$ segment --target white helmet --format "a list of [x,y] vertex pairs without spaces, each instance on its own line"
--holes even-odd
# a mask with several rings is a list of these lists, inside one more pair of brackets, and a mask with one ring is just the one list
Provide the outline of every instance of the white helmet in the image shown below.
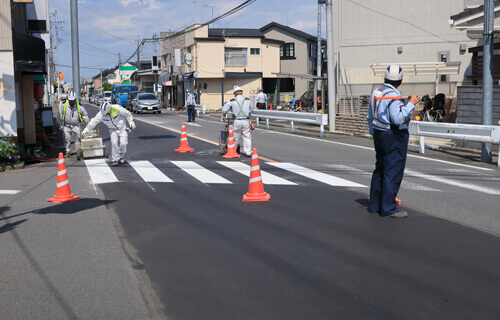
[[243,92],[242,88],[238,86],[235,86],[233,90],[234,94],[238,94],[239,91],[239,94],[242,94]]
[[402,68],[398,65],[392,65],[388,66],[385,72],[385,79],[393,81],[401,81],[403,78],[403,72]]
[[110,112],[111,106],[109,102],[105,101],[103,101],[100,107],[101,113],[104,115],[108,114]]
[[68,100],[76,100],[76,95],[74,91],[72,90],[68,92]]

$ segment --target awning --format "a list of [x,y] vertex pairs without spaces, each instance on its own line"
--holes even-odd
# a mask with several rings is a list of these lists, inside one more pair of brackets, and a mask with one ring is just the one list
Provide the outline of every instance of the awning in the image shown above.
[[169,73],[167,72],[163,72],[165,73],[160,74],[158,78],[158,80],[160,83],[164,83],[170,81],[171,79],[171,77]]
[[388,66],[392,64],[396,64],[400,66],[403,70],[405,76],[410,75],[414,76],[427,75],[451,75],[460,73],[460,68],[461,62],[425,62],[421,63],[387,63],[369,64],[375,76],[383,76]]
[[14,57],[15,70],[18,71],[33,73],[39,73],[46,74],[45,42],[42,39],[34,37],[24,33],[13,31]]
[[261,78],[263,74],[262,72],[226,72],[225,74],[225,78]]
[[187,73],[182,76],[186,79],[190,77],[193,73],[191,72],[192,73]]

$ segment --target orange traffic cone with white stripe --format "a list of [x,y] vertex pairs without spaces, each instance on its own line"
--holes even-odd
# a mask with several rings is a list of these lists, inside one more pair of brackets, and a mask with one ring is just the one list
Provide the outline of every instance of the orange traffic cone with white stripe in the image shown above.
[[186,130],[184,121],[183,123],[182,121],[181,136],[180,143],[180,147],[177,149],[175,149],[175,152],[182,153],[194,152],[194,148],[190,148],[188,142]]
[[227,151],[223,158],[240,158],[240,154],[237,153],[233,133],[233,127],[231,124],[229,127],[229,135],[227,145]]
[[66,169],[64,160],[63,153],[59,153],[58,166],[57,184],[56,195],[52,198],[47,199],[48,202],[64,203],[67,202],[80,200],[81,198],[72,194],[71,193]]
[[243,202],[252,201],[270,201],[270,195],[264,191],[262,179],[259,162],[258,156],[256,148],[253,148],[250,177],[249,186],[249,191],[243,197]]

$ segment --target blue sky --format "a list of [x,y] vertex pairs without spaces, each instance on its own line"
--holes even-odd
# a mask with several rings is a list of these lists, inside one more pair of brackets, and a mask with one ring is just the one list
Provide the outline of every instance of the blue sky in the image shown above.
[[[155,32],[158,36],[161,31],[179,30],[194,23],[209,21],[212,17],[212,10],[215,17],[244,2],[243,0],[83,0],[78,0],[79,6],[80,66],[80,77],[89,78],[99,73],[99,68],[112,67],[116,65],[121,54],[122,61],[130,57],[135,50],[137,38],[151,38]],[[259,28],[273,21],[316,35],[317,0],[257,0],[241,11],[217,23],[210,27],[225,28]],[[71,58],[71,26],[69,13],[70,9],[69,0],[49,0],[49,12],[57,11],[57,20],[65,22],[60,24],[61,30],[58,30],[59,41],[54,52],[57,72],[62,71],[65,75],[65,80],[71,82]],[[148,44],[141,52],[141,60],[153,54],[153,44]],[[56,32],[53,28],[53,41],[56,45]]]

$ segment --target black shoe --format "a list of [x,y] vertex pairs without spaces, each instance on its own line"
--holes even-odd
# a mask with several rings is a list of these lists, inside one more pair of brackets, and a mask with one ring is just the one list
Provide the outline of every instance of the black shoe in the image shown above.
[[237,154],[240,154],[240,146],[237,146],[236,150]]
[[397,212],[391,215],[381,216],[384,218],[406,218],[408,217],[408,213],[406,212]]
[[252,157],[252,154],[245,154],[246,157]]

